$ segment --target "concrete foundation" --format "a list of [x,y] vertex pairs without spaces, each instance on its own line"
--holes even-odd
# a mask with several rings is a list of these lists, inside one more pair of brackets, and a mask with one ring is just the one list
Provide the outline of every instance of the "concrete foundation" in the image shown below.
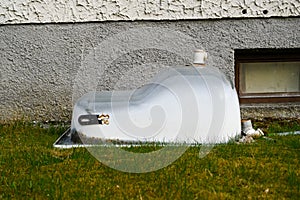
[[[191,57],[179,56],[181,49],[172,50],[173,47],[182,44],[183,51],[187,53],[187,49],[202,48],[208,52],[210,60],[208,64],[220,68],[230,79],[234,80],[234,49],[271,48],[300,48],[300,18],[289,18],[237,19],[204,20],[156,21],[112,22],[83,23],[0,25],[0,57],[1,69],[0,74],[1,78],[0,91],[0,121],[4,121],[23,118],[40,121],[67,121],[71,119],[72,105],[72,97],[78,83],[78,75],[82,69],[89,69],[89,65],[85,66],[87,58],[100,51],[99,47],[116,35],[121,35],[131,29],[140,30],[144,33],[143,37],[151,36],[148,30],[153,29],[173,31],[175,33],[180,33],[178,37],[164,44],[164,38],[157,38],[157,42],[161,44],[163,48],[154,45],[155,48],[144,48],[136,49],[124,53],[101,69],[101,73],[96,79],[90,79],[90,83],[96,84],[98,90],[131,89],[146,83],[151,77],[167,65],[171,66],[186,65],[192,62],[193,52],[190,52]],[[299,118],[300,102],[289,104],[261,104],[241,105],[242,116],[246,118],[265,117],[288,118]],[[118,41],[113,39],[111,45],[118,45]],[[91,63],[97,63],[100,58]]]

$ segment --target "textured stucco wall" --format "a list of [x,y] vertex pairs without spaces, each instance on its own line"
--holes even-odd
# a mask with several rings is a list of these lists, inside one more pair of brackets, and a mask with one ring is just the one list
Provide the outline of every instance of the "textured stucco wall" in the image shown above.
[[264,17],[279,16],[283,17],[292,16],[299,16],[300,12],[300,0],[55,0],[0,0],[0,24],[31,23],[71,22],[103,21],[112,20],[159,20],[168,19],[172,20],[181,19],[202,19],[215,18]]
[[[266,19],[237,19],[174,21],[149,22],[144,21],[134,22],[116,22],[61,24],[19,25],[0,25],[0,75],[1,79],[0,90],[0,121],[9,120],[26,116],[33,120],[71,120],[73,86],[75,82],[75,78],[83,65],[85,65],[84,60],[100,45],[115,35],[133,29],[145,30],[152,29],[171,30],[188,36],[193,41],[185,45],[192,49],[197,47],[204,48],[209,53],[209,57],[213,60],[212,64],[218,67],[232,79],[234,75],[234,49],[259,48],[300,48],[300,18],[270,18]],[[185,65],[191,61],[191,57],[182,57],[158,48],[141,49],[124,54],[107,66],[103,73],[102,79],[98,81],[98,90],[127,89],[133,88],[147,82],[151,76],[161,70],[160,66],[146,63],[159,63],[167,65]],[[245,117],[267,117],[271,116],[280,117],[299,117],[300,105],[296,103],[291,105],[286,104],[282,105],[257,106],[253,107],[249,106],[243,111]],[[160,43],[166,49],[171,49],[173,44],[183,44],[187,41],[185,37],[174,40],[171,37],[169,45],[165,45],[164,40]],[[151,37],[150,32],[144,31],[147,36]],[[122,85],[118,84],[122,78]]]

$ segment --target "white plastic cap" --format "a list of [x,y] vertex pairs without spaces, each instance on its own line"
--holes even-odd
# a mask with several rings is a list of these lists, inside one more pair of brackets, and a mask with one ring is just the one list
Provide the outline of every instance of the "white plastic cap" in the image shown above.
[[205,62],[207,58],[207,54],[204,50],[196,49],[194,52],[194,59],[193,64],[198,65],[205,65]]

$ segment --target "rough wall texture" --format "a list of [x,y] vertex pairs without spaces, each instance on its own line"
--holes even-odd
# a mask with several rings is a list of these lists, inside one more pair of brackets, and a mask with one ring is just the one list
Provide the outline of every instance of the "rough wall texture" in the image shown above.
[[71,22],[103,21],[112,20],[142,20],[149,19],[153,20],[174,19],[197,19],[241,17],[252,17],[291,16],[299,16],[300,12],[300,0],[55,0],[0,0],[0,24],[31,23]]
[[[130,22],[116,22],[60,24],[22,25],[0,25],[0,59],[1,69],[0,74],[1,78],[0,91],[0,115],[1,121],[24,117],[28,117],[33,120],[71,120],[73,86],[75,82],[75,78],[84,63],[85,58],[89,56],[95,48],[113,36],[132,29],[166,29],[187,35],[195,44],[186,44],[192,48],[198,47],[206,49],[215,66],[219,67],[223,71],[232,79],[234,75],[234,49],[259,48],[300,48],[300,18],[271,18],[267,19],[232,19],[190,21]],[[101,80],[97,80],[99,90],[111,90],[116,88],[129,89],[143,84],[154,74],[160,70],[160,66],[147,63],[159,63],[169,65],[184,65],[190,62],[190,58],[182,57],[164,50],[152,48],[133,51],[123,55],[106,67]],[[243,113],[245,117],[265,116],[286,117],[299,117],[300,105],[296,103],[291,105],[277,105],[259,106],[255,105],[251,112],[251,106],[244,109]],[[177,38],[174,42],[186,43],[186,38]],[[172,49],[172,42],[168,47],[162,40],[161,45],[166,49]],[[150,37],[151,32],[144,31]],[[117,84],[123,79],[122,85]]]

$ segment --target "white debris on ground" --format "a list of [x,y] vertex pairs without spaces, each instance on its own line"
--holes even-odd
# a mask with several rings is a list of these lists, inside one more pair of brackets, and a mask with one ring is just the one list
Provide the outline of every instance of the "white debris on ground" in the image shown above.
[[242,136],[242,138],[238,140],[237,144],[238,143],[250,143],[254,142],[254,139],[250,136]]
[[253,129],[251,129],[244,133],[246,137],[247,136],[250,136],[254,138],[258,138],[265,135],[262,130],[258,128],[257,130],[256,130],[252,128]]
[[258,128],[256,131],[252,126],[251,120],[242,120],[242,138],[239,139],[237,143],[251,143],[255,141],[254,139],[261,137],[265,135],[262,130]]

